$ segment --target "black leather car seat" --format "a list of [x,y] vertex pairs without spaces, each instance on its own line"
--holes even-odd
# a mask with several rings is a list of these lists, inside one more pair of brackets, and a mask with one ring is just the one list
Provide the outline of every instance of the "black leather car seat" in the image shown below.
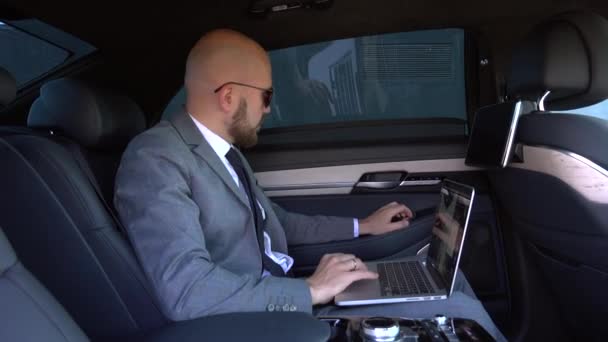
[[167,322],[156,303],[147,281],[125,236],[121,234],[111,206],[114,177],[122,151],[131,137],[145,129],[143,114],[137,105],[127,98],[103,90],[77,80],[59,79],[45,84],[41,89],[41,96],[33,103],[28,119],[29,129],[0,127],[0,188],[0,223],[24,263],[63,305],[90,338],[124,336],[162,326]]
[[[123,147],[132,136],[143,129],[143,116],[139,108],[130,100],[75,80],[63,79],[51,82],[42,88],[42,95],[32,107],[29,122],[34,129],[19,127],[0,127],[0,187],[0,222],[9,222],[8,230],[20,256],[24,255],[59,296],[62,304],[66,305],[78,323],[86,326],[87,332],[94,340],[131,341],[195,341],[206,340],[241,341],[253,338],[262,341],[322,342],[328,340],[330,332],[327,324],[301,312],[258,312],[232,313],[173,323],[167,322],[158,309],[129,245],[117,229],[118,222],[114,221],[109,204],[113,186],[113,179]],[[0,341],[88,341],[86,337],[59,303],[31,275],[18,261],[2,230],[0,231]],[[16,93],[15,79],[0,69],[0,98],[5,104],[14,100]],[[97,193],[95,189],[99,175],[108,177]]]
[[38,281],[23,266],[0,228],[0,298],[2,298],[2,305],[0,305],[0,341],[32,341],[67,342],[88,341],[88,339],[64,309]]
[[521,239],[526,253],[536,266],[546,290],[558,307],[559,316],[573,336],[593,339],[607,334],[608,301],[604,293],[608,287],[608,260],[605,256],[608,245],[608,121],[583,115],[551,112],[580,108],[608,99],[608,21],[599,15],[585,12],[572,12],[553,17],[534,28],[514,51],[508,90],[510,98],[536,101],[539,109],[520,118],[516,139],[521,149],[522,162],[512,162],[506,169],[491,173],[491,179],[500,201],[513,221],[513,225]]

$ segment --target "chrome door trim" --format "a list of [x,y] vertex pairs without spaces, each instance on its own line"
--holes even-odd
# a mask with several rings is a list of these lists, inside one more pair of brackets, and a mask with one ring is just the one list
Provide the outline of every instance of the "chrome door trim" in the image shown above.
[[334,182],[332,183],[323,183],[301,184],[288,184],[276,186],[269,186],[263,187],[264,191],[275,191],[298,190],[323,189],[329,189],[352,188],[355,184],[355,182]]

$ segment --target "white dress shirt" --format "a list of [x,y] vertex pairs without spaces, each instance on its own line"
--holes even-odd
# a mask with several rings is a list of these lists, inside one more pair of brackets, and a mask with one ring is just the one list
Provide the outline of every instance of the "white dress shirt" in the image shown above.
[[[226,155],[232,146],[221,137],[210,130],[191,115],[190,116],[195,124],[209,144],[218,156],[239,188],[240,184],[238,176],[232,166],[226,158]],[[266,255],[283,269],[286,274],[293,265],[293,258],[280,252],[272,251],[271,246],[271,241],[269,236],[264,230],[264,247]],[[354,219],[354,237],[358,237],[359,233],[359,224],[357,219]],[[264,210],[260,203],[256,200],[257,204],[261,210],[263,221],[267,218]],[[263,276],[266,276],[270,274],[267,270],[264,270]]]

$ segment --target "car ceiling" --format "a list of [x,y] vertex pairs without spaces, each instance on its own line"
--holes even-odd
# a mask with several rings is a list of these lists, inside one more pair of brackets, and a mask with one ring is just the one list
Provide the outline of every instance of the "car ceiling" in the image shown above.
[[107,82],[121,85],[119,89],[136,99],[152,117],[158,115],[182,83],[184,62],[189,49],[203,33],[213,28],[226,27],[244,32],[258,41],[268,50],[307,43],[374,33],[402,31],[426,28],[457,27],[470,28],[482,34],[489,42],[496,70],[501,70],[509,61],[509,51],[515,40],[536,22],[552,14],[571,9],[590,9],[608,17],[608,4],[603,0],[513,0],[509,1],[481,0],[458,1],[448,0],[335,0],[331,8],[324,10],[297,10],[272,14],[263,19],[255,18],[248,14],[249,0],[147,2],[137,1],[70,1],[0,0],[0,17],[35,17],[91,43],[100,50],[106,65],[105,69],[92,77],[106,78]]

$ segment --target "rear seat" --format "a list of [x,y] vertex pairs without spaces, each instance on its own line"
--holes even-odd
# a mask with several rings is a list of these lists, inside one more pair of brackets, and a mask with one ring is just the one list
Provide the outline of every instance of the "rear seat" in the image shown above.
[[[41,95],[33,104],[28,119],[31,130],[20,128],[0,130],[0,158],[3,162],[0,171],[0,223],[27,268],[35,274],[67,309],[86,333],[92,338],[122,336],[162,326],[167,322],[155,302],[154,297],[127,241],[120,233],[110,207],[114,177],[122,149],[132,137],[145,128],[143,113],[132,101],[72,79],[59,79],[42,86]],[[101,180],[99,186],[108,206],[103,203],[86,173],[90,163],[94,179]]]
[[[191,341],[210,340],[239,341],[252,339],[267,341],[328,341],[329,326],[303,313],[251,312],[220,315],[172,324],[168,323],[157,308],[133,253],[125,238],[117,230],[117,224],[85,174],[88,163],[98,163],[91,172],[104,179],[102,193],[111,197],[114,176],[123,145],[140,130],[143,116],[135,104],[125,98],[110,94],[77,81],[64,79],[48,83],[42,88],[41,97],[33,104],[28,123],[37,129],[0,127],[0,188],[0,225],[24,262],[66,308],[69,313],[40,285],[18,261],[10,245],[0,229],[0,341],[86,341],[87,337],[71,319],[70,314],[90,337],[97,340],[154,341]],[[14,79],[0,77],[0,98],[10,100],[3,83]],[[82,152],[87,160],[80,164],[74,157]],[[88,148],[83,152],[70,138]]]
[[21,264],[0,228],[0,298],[2,298],[2,305],[0,305],[0,341],[29,341],[68,342],[87,341],[87,338],[63,308],[33,276]]
[[[64,341],[68,342],[87,341],[87,338],[65,310],[39,282],[21,264],[0,227],[0,298],[2,299],[0,307],[0,341],[40,341],[59,342]],[[5,70],[0,67],[0,108],[15,100],[17,86],[14,78]],[[7,164],[2,162],[3,167]]]
[[[2,301],[0,308],[0,341],[85,342],[89,340],[60,304],[55,299],[19,261],[10,244],[0,228],[0,297]],[[247,312],[220,315],[171,324],[144,333],[112,338],[111,341],[190,342],[198,342],[202,340],[215,341],[247,341],[253,338],[258,341],[322,342],[328,340],[330,333],[328,325],[314,319],[302,312],[281,313],[277,312],[263,312],[257,313]]]

